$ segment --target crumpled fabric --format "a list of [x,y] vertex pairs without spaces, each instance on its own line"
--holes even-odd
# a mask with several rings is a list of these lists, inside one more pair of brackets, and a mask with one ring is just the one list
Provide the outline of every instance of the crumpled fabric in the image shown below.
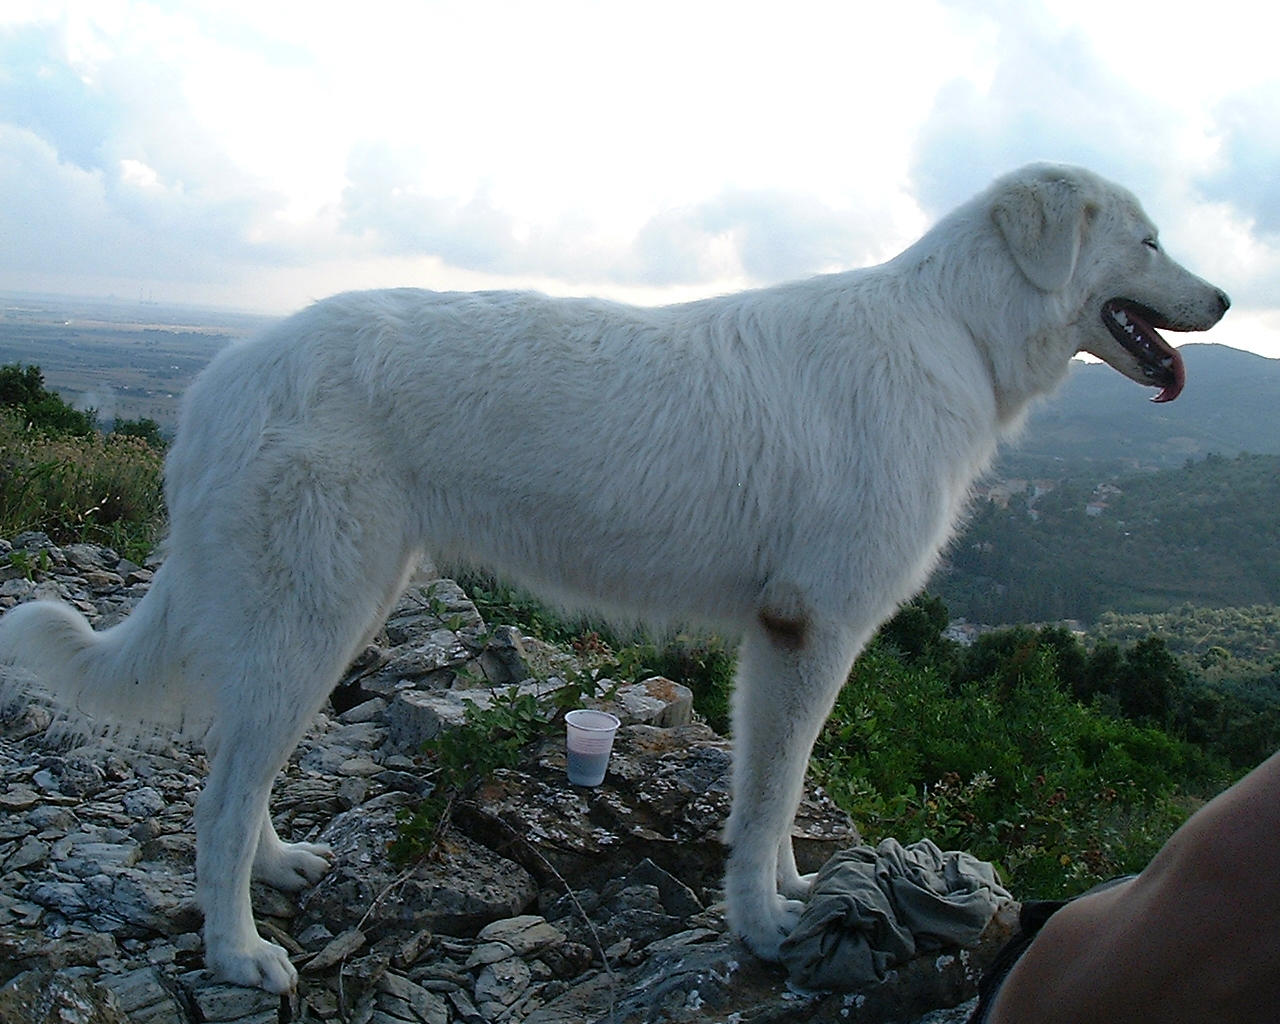
[[864,845],[841,851],[832,857],[815,878],[806,907],[795,930],[783,942],[780,955],[793,983],[808,989],[853,990],[883,979],[893,966],[928,951],[947,946],[974,946],[1008,892],[1001,886],[993,866],[963,851],[943,851],[927,838],[904,847],[894,839],[886,839],[874,848]]

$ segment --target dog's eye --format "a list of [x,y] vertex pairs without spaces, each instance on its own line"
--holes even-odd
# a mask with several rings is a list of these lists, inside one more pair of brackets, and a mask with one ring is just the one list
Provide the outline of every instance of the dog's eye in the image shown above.
[[1159,242],[1153,237],[1148,237],[1143,239],[1143,245],[1155,251],[1159,251]]

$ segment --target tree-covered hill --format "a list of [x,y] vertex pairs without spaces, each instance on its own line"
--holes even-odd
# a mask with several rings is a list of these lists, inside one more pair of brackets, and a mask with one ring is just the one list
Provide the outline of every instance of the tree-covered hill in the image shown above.
[[944,598],[954,614],[989,624],[1076,619],[1090,622],[1106,611],[1136,613],[1166,612],[1179,606],[1236,607],[1280,604],[1280,455],[1244,455],[1231,459],[1214,456],[1172,470],[1118,478],[1099,487],[1098,479],[1076,474],[1036,498],[1034,488],[1010,497],[1006,508],[981,499],[929,588]]

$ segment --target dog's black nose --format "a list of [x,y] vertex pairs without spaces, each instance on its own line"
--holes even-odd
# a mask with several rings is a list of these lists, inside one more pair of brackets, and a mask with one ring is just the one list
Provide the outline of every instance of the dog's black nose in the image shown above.
[[1221,310],[1224,315],[1231,305],[1231,301],[1228,295],[1220,289],[1218,289],[1217,294]]

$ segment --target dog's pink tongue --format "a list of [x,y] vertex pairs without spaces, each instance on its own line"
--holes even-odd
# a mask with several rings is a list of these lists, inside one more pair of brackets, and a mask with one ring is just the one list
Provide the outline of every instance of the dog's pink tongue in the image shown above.
[[1162,403],[1171,401],[1178,397],[1184,387],[1186,378],[1184,362],[1179,351],[1170,346],[1169,351],[1172,356],[1173,362],[1170,368],[1174,376],[1173,382],[1162,389],[1160,393],[1152,398],[1151,402]]

